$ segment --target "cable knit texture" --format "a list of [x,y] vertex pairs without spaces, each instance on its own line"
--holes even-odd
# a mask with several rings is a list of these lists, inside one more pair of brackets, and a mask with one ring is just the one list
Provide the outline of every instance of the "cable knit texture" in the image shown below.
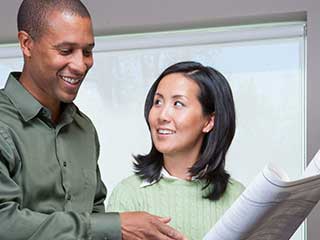
[[180,231],[187,236],[189,240],[201,240],[204,236],[223,214],[232,204],[242,192],[244,188],[242,184],[232,179],[230,180],[225,193],[218,201],[211,201],[201,197],[208,192],[208,189],[202,190],[204,183],[198,180],[189,181],[178,179],[161,178],[157,183],[144,187],[140,187],[142,181],[138,176],[134,175],[125,179],[118,184],[111,194],[107,208],[108,211],[146,211],[152,214],[165,217],[169,216],[172,218],[170,225]]

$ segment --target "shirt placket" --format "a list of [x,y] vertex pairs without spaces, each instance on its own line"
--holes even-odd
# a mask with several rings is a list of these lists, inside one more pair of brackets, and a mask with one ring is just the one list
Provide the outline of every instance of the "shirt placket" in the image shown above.
[[56,157],[60,167],[61,171],[61,179],[63,188],[65,192],[65,201],[64,210],[67,211],[71,211],[72,209],[72,199],[71,188],[69,168],[68,164],[67,159],[64,158],[63,149],[63,142],[59,134],[59,132],[61,129],[61,127],[57,127],[52,130],[54,130],[55,138],[55,143]]

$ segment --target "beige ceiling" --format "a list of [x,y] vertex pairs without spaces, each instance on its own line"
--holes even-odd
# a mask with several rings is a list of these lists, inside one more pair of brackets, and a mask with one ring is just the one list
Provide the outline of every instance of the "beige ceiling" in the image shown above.
[[[303,4],[300,0],[281,0],[287,3],[282,6],[276,7],[268,1],[263,1],[258,3],[254,0],[241,0],[241,4],[235,8],[232,0],[203,0],[199,1],[187,0],[83,0],[84,4],[88,7],[93,19],[95,35],[102,35],[119,34],[137,32],[156,31],[202,27],[208,27],[273,21],[305,20],[306,16],[305,12],[301,10],[306,8],[309,2],[314,2],[318,3],[318,0],[307,0],[308,2]],[[0,38],[0,43],[9,43],[16,42],[16,16],[21,0],[1,0],[0,11],[0,27],[1,31]],[[292,1],[296,2],[296,6],[292,5]]]

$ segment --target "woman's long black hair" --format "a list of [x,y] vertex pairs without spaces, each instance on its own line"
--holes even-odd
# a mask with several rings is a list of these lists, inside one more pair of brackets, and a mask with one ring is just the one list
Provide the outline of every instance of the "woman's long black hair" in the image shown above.
[[[150,131],[148,119],[150,110],[152,108],[155,94],[160,81],[167,75],[174,73],[180,73],[196,82],[200,89],[198,97],[205,115],[214,114],[214,126],[212,130],[205,135],[203,141],[200,152],[199,158],[189,170],[191,175],[206,182],[205,188],[211,187],[209,193],[203,197],[213,200],[218,200],[226,190],[230,175],[225,171],[225,160],[226,154],[233,139],[235,132],[235,108],[231,89],[225,77],[219,72],[212,67],[204,66],[199,63],[190,61],[188,62],[179,62],[165,69],[151,87],[148,93],[145,103],[144,115]],[[136,174],[141,178],[151,182],[159,179],[163,165],[163,155],[157,150],[152,141],[152,147],[148,155],[140,155],[134,156],[135,160],[134,166]]]

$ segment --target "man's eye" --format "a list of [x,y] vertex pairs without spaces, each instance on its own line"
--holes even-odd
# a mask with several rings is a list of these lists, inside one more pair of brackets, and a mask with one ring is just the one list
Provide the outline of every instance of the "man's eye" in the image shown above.
[[84,50],[83,53],[83,55],[87,57],[92,55],[92,50]]
[[70,49],[60,49],[59,51],[61,55],[68,55],[72,53],[72,50]]

